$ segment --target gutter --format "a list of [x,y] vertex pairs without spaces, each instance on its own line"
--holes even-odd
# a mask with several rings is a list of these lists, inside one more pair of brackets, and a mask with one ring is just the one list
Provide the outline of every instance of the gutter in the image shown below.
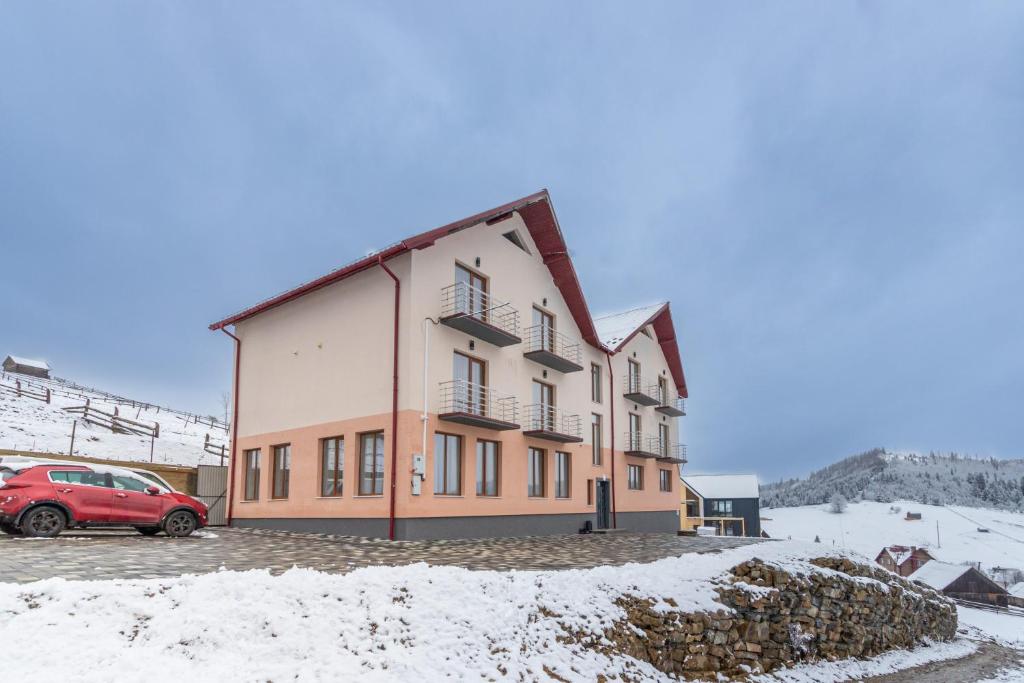
[[240,348],[241,342],[237,336],[222,327],[221,331],[234,340],[235,346],[233,391],[231,452],[229,459],[228,486],[226,496],[226,524],[230,528],[232,520],[232,496],[234,485],[237,444],[239,405]]
[[615,398],[613,382],[614,382],[614,375],[611,360],[612,353],[606,351],[606,356],[609,373],[609,397],[610,419],[610,456],[611,478],[611,497],[612,519],[612,528],[617,528],[616,506],[615,467],[615,437],[614,408]]
[[391,445],[390,489],[389,518],[389,540],[395,540],[395,526],[397,451],[397,427],[398,405],[399,377],[398,371],[399,365],[399,318],[400,296],[400,281],[391,269],[384,263],[383,256],[379,254],[377,264],[394,280],[394,319],[393,342],[393,387],[392,410]]

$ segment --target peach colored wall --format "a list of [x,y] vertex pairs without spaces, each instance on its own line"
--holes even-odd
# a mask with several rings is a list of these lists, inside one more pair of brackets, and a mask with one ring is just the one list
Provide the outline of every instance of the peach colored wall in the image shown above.
[[[397,515],[407,517],[550,513],[593,511],[586,503],[586,480],[610,476],[610,404],[615,403],[616,511],[678,510],[678,468],[621,454],[632,404],[621,398],[627,357],[635,351],[648,384],[668,369],[658,344],[639,334],[614,358],[611,383],[604,353],[581,341],[579,330],[518,215],[492,226],[477,226],[438,240],[435,245],[388,261],[402,282],[398,448]],[[380,268],[374,268],[239,323],[237,332],[242,341],[239,414],[239,466],[243,449],[259,447],[262,459],[260,501],[242,502],[242,468],[230,474],[235,486],[234,517],[386,517],[390,479],[393,282]],[[555,315],[558,331],[581,342],[583,371],[564,374],[523,358],[524,344],[499,348],[442,325],[429,325],[428,415],[426,476],[420,496],[411,495],[411,458],[422,449],[424,318],[440,315],[441,289],[453,282],[456,260],[486,275],[492,297],[508,301],[520,311],[520,337],[531,323],[531,307],[548,299],[545,309]],[[520,430],[497,432],[438,421],[439,383],[452,379],[452,355],[455,348],[487,361],[489,386],[519,398],[521,424],[525,421],[534,378],[554,384],[558,408],[580,416],[582,444],[563,444],[526,438]],[[436,430],[463,435],[463,496],[433,496],[433,435]],[[385,430],[385,495],[366,498],[357,496],[358,432]],[[345,494],[339,499],[319,499],[319,439],[341,435],[346,437]],[[501,493],[496,500],[475,496],[475,444],[478,437],[502,443]],[[270,501],[270,445],[292,444],[291,492],[288,500]],[[546,449],[548,495],[541,500],[526,497],[527,446]],[[554,499],[554,451],[572,453],[571,498]],[[590,413],[602,414],[604,453],[601,466],[591,465]],[[645,466],[645,490],[633,492],[627,488],[626,462]],[[590,363],[602,368],[603,402],[590,401]],[[662,416],[651,408],[639,407],[646,435],[654,436]],[[672,469],[674,491],[659,492],[658,469]],[[515,228],[532,253],[526,254],[501,235]],[[677,440],[676,419],[665,418]]]

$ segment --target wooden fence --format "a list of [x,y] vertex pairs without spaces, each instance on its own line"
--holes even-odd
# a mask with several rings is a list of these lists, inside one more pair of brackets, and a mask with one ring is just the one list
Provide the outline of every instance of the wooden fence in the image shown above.
[[49,388],[45,387],[38,389],[32,389],[27,382],[23,387],[22,380],[15,380],[14,385],[9,385],[0,381],[0,390],[6,391],[15,394],[20,397],[22,396],[42,401],[48,404],[51,402],[51,392]]
[[204,452],[220,457],[221,466],[224,462],[227,455],[227,448],[226,444],[212,442],[208,432],[205,436],[204,445]]
[[115,433],[125,433],[147,436],[153,439],[160,437],[160,426],[159,422],[146,423],[120,416],[116,406],[113,413],[108,412],[94,407],[87,401],[85,405],[64,408],[65,412],[80,414],[83,422],[106,428]]

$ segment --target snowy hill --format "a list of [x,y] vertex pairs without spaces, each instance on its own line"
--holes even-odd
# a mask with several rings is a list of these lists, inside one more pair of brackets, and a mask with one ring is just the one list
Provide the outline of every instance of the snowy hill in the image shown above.
[[[824,547],[852,550],[873,559],[885,545],[901,545],[925,547],[938,559],[952,563],[981,562],[983,570],[990,571],[994,566],[1024,568],[1024,514],[1015,512],[954,506],[942,507],[907,501],[888,503],[865,501],[850,504],[844,513],[835,514],[825,505],[762,509],[762,526],[772,538],[814,541],[816,535]],[[921,521],[905,521],[907,511],[921,513]],[[987,528],[989,532],[981,532],[978,528]]]
[[836,491],[850,500],[869,500],[889,503],[898,499],[913,500],[934,505],[958,505],[1024,511],[1024,460],[979,459],[953,454],[948,455],[904,453],[896,453],[881,448],[847,458],[813,473],[806,479],[794,479],[761,485],[762,507],[788,507],[825,503]]
[[[159,437],[152,441],[154,462],[192,466],[199,464],[220,464],[220,458],[203,450],[207,435],[215,444],[226,444],[228,439],[224,425],[208,417],[197,417],[188,413],[125,398],[99,390],[81,387],[65,380],[48,380],[5,373],[0,379],[0,384],[11,386],[19,379],[25,389],[35,392],[51,391],[50,404],[0,389],[0,448],[15,450],[67,454],[70,444],[73,422],[82,415],[68,412],[64,408],[83,406],[87,399],[91,407],[148,424],[160,423]],[[147,436],[114,432],[79,420],[75,430],[74,455],[121,460],[150,461],[151,439]]]

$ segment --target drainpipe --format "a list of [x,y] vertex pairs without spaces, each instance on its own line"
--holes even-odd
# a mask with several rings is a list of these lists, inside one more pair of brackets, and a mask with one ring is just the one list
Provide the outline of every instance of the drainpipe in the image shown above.
[[429,316],[423,319],[424,350],[423,356],[422,399],[423,410],[421,415],[422,429],[422,445],[421,454],[425,457],[427,451],[428,429],[429,414],[428,409],[428,395],[429,345],[429,334],[430,328],[427,323],[435,325],[440,323]]
[[238,431],[239,399],[240,351],[241,340],[234,334],[224,328],[220,330],[235,341],[233,391],[231,451],[229,458],[229,473],[226,497],[226,524],[230,528],[232,520],[232,496],[236,471],[237,435]]
[[612,518],[612,527],[617,529],[615,483],[615,437],[614,408],[615,398],[613,382],[614,382],[614,376],[612,368],[611,353],[606,352],[606,356],[609,373],[609,397],[610,419],[610,453],[611,475],[611,496]]
[[393,343],[393,388],[392,411],[391,446],[390,488],[389,521],[389,540],[395,540],[395,508],[396,502],[397,434],[399,376],[398,372],[399,354],[399,317],[400,295],[400,281],[394,273],[384,262],[382,256],[378,256],[378,265],[394,280],[394,320]]

